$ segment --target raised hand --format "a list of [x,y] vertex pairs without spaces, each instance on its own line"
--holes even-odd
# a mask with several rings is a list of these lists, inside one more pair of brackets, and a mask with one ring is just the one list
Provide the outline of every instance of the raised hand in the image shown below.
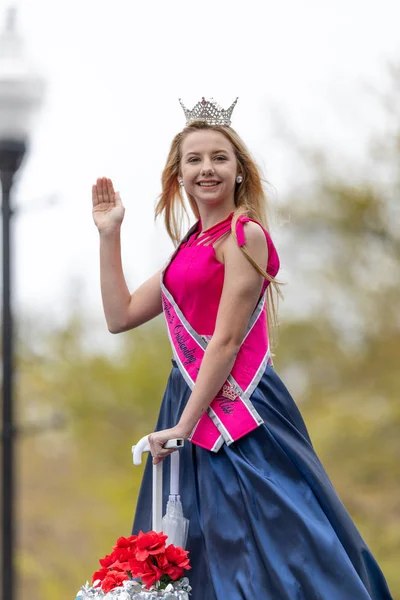
[[115,192],[111,179],[105,178],[99,178],[92,187],[93,217],[95,223],[100,232],[107,230],[118,229],[123,221],[125,210],[118,192]]

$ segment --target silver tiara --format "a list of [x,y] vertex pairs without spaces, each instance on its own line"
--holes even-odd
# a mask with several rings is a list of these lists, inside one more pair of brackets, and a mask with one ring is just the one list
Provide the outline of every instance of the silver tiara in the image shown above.
[[238,99],[237,97],[229,108],[225,110],[211,98],[206,101],[204,97],[193,108],[192,110],[187,109],[179,97],[179,101],[185,114],[187,124],[197,120],[204,121],[211,125],[225,125],[229,126],[231,123],[231,116]]

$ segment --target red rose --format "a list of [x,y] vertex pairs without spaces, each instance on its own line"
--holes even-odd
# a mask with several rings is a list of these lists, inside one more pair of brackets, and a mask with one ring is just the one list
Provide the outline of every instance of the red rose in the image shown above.
[[101,587],[106,593],[115,588],[121,586],[123,582],[131,578],[140,578],[145,586],[149,588],[165,574],[175,581],[184,576],[184,570],[191,568],[189,563],[188,552],[179,547],[170,545],[166,548],[165,544],[167,536],[160,532],[151,531],[145,534],[141,530],[138,536],[123,537],[119,538],[111,553],[99,561],[102,568],[95,572],[92,579],[93,584],[97,580],[101,581]]
[[[186,551],[180,547],[176,547],[171,544],[166,547],[165,554],[165,560],[162,569],[164,573],[170,576],[172,580],[176,580],[184,576],[184,570],[188,570],[191,569],[190,562],[188,556],[188,551]],[[164,564],[166,560],[169,564]]]
[[114,551],[118,548],[129,548],[135,545],[136,544],[137,536],[133,535],[127,538],[123,537],[120,537],[117,541],[116,545],[114,547]]
[[114,570],[124,570],[128,564],[128,560],[130,556],[126,549],[119,549],[122,551],[118,553],[118,550],[114,551],[109,555],[99,560],[100,564],[103,568]]
[[130,558],[134,557],[136,552],[136,548],[132,549],[122,548],[117,548],[117,549],[113,551],[112,555],[114,556],[114,562],[121,562],[119,563],[127,562]]
[[117,557],[114,551],[109,555],[107,555],[103,558],[99,560],[100,565],[103,567],[107,568],[111,566],[117,559]]
[[163,574],[156,564],[153,563],[151,559],[149,559],[142,563],[142,569],[138,576],[141,577],[142,581],[146,586],[149,589],[156,581],[160,580]]
[[128,567],[127,570],[129,570],[133,579],[134,578],[140,577],[144,567],[144,562],[146,561],[139,561],[134,558],[131,558],[128,563]]
[[137,536],[131,536],[127,538],[121,537],[117,540],[117,544],[114,547],[113,555],[115,555],[120,562],[126,562],[131,558],[135,556],[136,548],[136,544]]
[[151,531],[145,534],[141,531],[140,531],[136,541],[136,556],[135,556],[137,560],[145,560],[151,555],[156,555],[165,551],[165,541],[167,538],[167,536],[162,534]]
[[130,569],[130,562],[128,561],[122,562],[116,561],[111,568],[111,570],[122,571],[129,571]]
[[107,575],[102,582],[101,586],[103,591],[108,592],[116,587],[121,586],[124,581],[128,580],[128,576],[127,573],[120,571],[109,571]]
[[169,563],[165,553],[166,552],[162,553],[161,553],[156,556],[157,565],[163,570],[169,566]]
[[103,580],[106,576],[108,572],[108,569],[103,567],[103,568],[95,572],[92,577],[92,583],[93,583],[98,580],[103,581]]

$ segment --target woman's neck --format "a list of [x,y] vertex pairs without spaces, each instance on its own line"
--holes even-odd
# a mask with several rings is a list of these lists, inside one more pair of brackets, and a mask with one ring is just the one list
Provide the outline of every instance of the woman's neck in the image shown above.
[[234,212],[235,208],[234,204],[228,206],[224,204],[220,206],[198,206],[199,210],[201,223],[201,230],[205,231],[227,218],[230,213]]

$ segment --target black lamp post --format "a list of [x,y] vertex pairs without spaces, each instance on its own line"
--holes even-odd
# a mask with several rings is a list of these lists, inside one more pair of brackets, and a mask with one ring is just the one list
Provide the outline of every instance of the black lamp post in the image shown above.
[[25,153],[29,130],[30,117],[39,104],[43,94],[43,82],[36,75],[24,58],[22,41],[15,31],[15,8],[8,11],[5,31],[0,35],[0,179],[2,191],[2,229],[3,235],[2,246],[3,250],[2,261],[3,292],[2,317],[2,389],[3,395],[2,418],[2,524],[1,532],[2,544],[2,600],[14,600],[15,595],[14,576],[15,505],[14,464],[14,450],[16,430],[14,419],[14,379],[13,342],[14,338],[11,302],[12,294],[11,278],[12,270],[12,253],[11,218],[13,213],[11,192],[15,174],[20,166]]
[[13,326],[11,308],[11,263],[10,240],[10,224],[12,213],[10,202],[11,191],[14,175],[20,164],[25,152],[25,143],[12,140],[0,140],[0,176],[2,191],[2,228],[3,236],[2,245],[3,289],[2,338],[3,411],[2,446],[2,488],[3,492],[2,507],[2,580],[3,593],[2,597],[11,600],[13,596],[14,562],[14,481],[14,440],[15,434],[13,400]]

